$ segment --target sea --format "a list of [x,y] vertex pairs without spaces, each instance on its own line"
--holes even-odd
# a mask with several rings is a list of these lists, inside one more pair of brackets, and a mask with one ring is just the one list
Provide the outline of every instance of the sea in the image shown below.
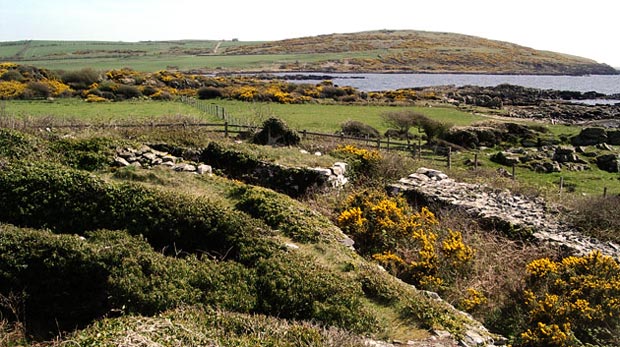
[[[503,75],[481,74],[433,74],[399,73],[309,73],[276,73],[276,75],[330,76],[333,83],[340,86],[351,86],[363,91],[381,91],[408,88],[438,86],[453,85],[458,87],[467,85],[482,86],[496,86],[502,84],[509,84],[540,89],[547,89],[586,92],[592,91],[609,95],[619,94],[617,99],[620,99],[620,75],[553,76],[549,75]],[[314,83],[311,79],[291,82],[308,83]],[[620,102],[620,100],[614,100],[609,103]]]

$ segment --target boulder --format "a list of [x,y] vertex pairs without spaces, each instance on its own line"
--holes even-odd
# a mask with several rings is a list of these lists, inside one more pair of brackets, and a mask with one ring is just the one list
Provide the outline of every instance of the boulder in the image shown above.
[[576,154],[574,148],[566,147],[557,147],[554,152],[552,160],[561,163],[565,163],[569,162],[574,163],[578,162],[581,163],[582,161]]
[[608,130],[607,133],[607,143],[611,145],[620,145],[620,130]]
[[504,165],[511,166],[520,163],[520,160],[518,156],[516,156],[512,153],[500,151],[490,157],[490,160],[497,163]]
[[619,167],[620,161],[619,155],[615,154],[604,154],[606,155],[601,155],[596,158],[596,163],[598,167],[602,170],[610,172],[615,173],[620,171]]
[[210,165],[202,164],[196,168],[196,172],[201,175],[206,174],[212,174],[212,168]]
[[584,146],[595,145],[607,142],[607,138],[608,138],[606,130],[603,128],[598,128],[593,127],[589,128],[583,128],[580,134],[571,138],[571,143],[575,146]]

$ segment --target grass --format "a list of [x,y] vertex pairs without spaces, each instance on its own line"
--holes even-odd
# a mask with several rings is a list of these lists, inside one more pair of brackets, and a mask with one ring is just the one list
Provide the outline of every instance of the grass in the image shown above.
[[[349,120],[357,120],[376,128],[382,133],[388,129],[381,116],[382,113],[394,110],[394,106],[351,105],[303,104],[299,105],[266,103],[253,103],[225,100],[216,101],[232,115],[237,118],[257,121],[264,120],[273,115],[283,119],[293,129],[333,133],[340,129],[341,124]],[[435,120],[451,123],[455,125],[468,125],[487,118],[460,111],[454,107],[448,106],[446,107],[411,107],[416,111],[424,114]]]
[[116,121],[142,121],[159,117],[180,115],[198,117],[206,117],[197,109],[179,102],[151,101],[128,101],[122,102],[88,103],[80,99],[70,98],[72,99],[57,99],[52,102],[45,101],[21,100],[6,101],[3,112],[7,115],[19,118],[32,117],[51,117],[65,119],[72,119],[97,122]]

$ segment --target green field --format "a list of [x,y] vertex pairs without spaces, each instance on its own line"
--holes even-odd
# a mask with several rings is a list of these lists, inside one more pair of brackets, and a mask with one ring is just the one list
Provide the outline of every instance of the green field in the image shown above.
[[72,119],[97,122],[137,120],[141,121],[159,117],[181,115],[199,117],[205,117],[200,111],[188,105],[178,102],[150,101],[134,101],[99,103],[88,103],[80,99],[59,99],[52,102],[44,101],[25,101],[21,100],[7,101],[0,105],[0,111],[4,114],[18,118],[33,117],[51,117],[65,119]]
[[[270,103],[251,103],[239,101],[224,100],[208,101],[226,109],[227,114],[242,123],[260,123],[273,115],[284,120],[294,129],[332,133],[340,129],[340,125],[349,120],[357,120],[372,126],[383,132],[388,129],[381,116],[382,113],[395,110],[394,106],[386,106],[334,105],[306,104],[297,105]],[[68,119],[72,118],[87,121],[142,120],[166,116],[184,115],[204,118],[208,120],[219,120],[219,118],[205,114],[197,109],[180,102],[142,101],[132,101],[101,103],[87,103],[80,99],[58,99],[52,102],[44,101],[5,101],[2,109],[4,114],[20,118],[31,116],[37,117],[44,116],[50,116]],[[487,118],[469,114],[452,107],[413,107],[414,110],[422,113],[436,120],[451,123],[455,125],[467,125]]]

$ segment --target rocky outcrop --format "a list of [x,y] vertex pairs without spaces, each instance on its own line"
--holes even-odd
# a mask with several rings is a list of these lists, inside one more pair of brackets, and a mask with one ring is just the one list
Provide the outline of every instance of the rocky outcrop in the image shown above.
[[604,242],[583,235],[561,221],[556,210],[548,205],[540,198],[532,199],[504,190],[494,189],[484,185],[457,182],[440,171],[424,168],[420,168],[414,173],[389,186],[392,193],[401,193],[411,200],[427,204],[432,203],[462,210],[482,224],[502,231],[511,237],[524,238],[557,246],[571,254],[582,255],[594,250],[598,250],[620,260],[620,246],[609,242]]
[[620,156],[617,154],[605,154],[597,157],[596,162],[597,166],[602,170],[614,173],[620,172]]

